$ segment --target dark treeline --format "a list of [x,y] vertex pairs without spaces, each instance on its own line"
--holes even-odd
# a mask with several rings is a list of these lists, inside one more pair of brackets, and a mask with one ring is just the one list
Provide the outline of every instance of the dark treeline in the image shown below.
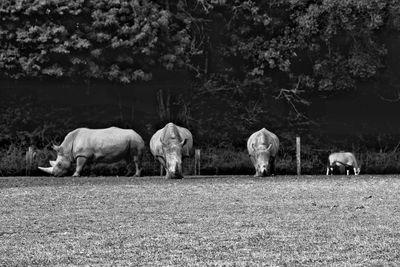
[[[171,1],[105,0],[31,0],[15,1],[7,0],[0,3],[0,136],[2,174],[11,174],[23,166],[10,166],[31,146],[46,152],[52,143],[59,143],[70,130],[79,127],[106,127],[113,125],[135,129],[147,142],[156,130],[167,122],[172,121],[190,128],[195,137],[195,146],[203,148],[209,156],[203,166],[211,172],[251,170],[245,156],[245,142],[251,133],[264,127],[276,133],[282,141],[279,166],[284,173],[294,171],[293,155],[295,135],[302,137],[306,171],[321,171],[330,150],[351,150],[359,154],[363,163],[368,162],[370,172],[378,172],[377,165],[386,163],[378,169],[383,172],[400,172],[398,149],[400,139],[400,75],[400,2],[395,0],[308,1],[304,0],[246,1],[202,0]],[[48,152],[41,162],[54,155]],[[214,165],[224,165],[220,170]]]

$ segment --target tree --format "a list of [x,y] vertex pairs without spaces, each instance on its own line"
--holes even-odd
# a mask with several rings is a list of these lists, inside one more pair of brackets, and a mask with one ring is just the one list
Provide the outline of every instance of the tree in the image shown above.
[[161,68],[171,70],[183,67],[188,60],[187,50],[189,46],[190,37],[184,27],[176,27],[172,14],[153,1],[116,0],[112,1],[102,0],[49,0],[45,1],[33,0],[24,1],[3,1],[0,5],[0,17],[2,21],[0,28],[0,71],[3,76],[19,79],[37,77],[41,78],[52,77],[59,78],[64,77],[76,79],[105,79],[125,83],[140,80],[151,80],[153,70]]
[[[278,120],[271,115],[273,110],[280,109],[279,116],[285,118],[278,127],[288,127],[285,123],[301,125],[305,122],[313,122],[307,115],[307,108],[311,104],[310,99],[320,96],[325,97],[339,92],[356,90],[360,82],[372,81],[385,69],[387,51],[386,36],[399,35],[400,23],[400,5],[399,1],[369,0],[329,1],[283,0],[267,1],[263,0],[253,1],[229,1],[201,1],[202,10],[191,14],[197,18],[196,23],[203,21],[202,27],[206,29],[204,38],[208,43],[203,45],[203,55],[197,64],[203,75],[199,95],[207,95],[213,99],[221,99],[215,106],[217,110],[223,103],[230,114],[239,114],[234,121],[239,125],[246,125],[250,127],[258,127],[266,123],[273,123]],[[257,119],[248,120],[255,110],[259,110]],[[231,118],[226,120],[226,127],[234,127]],[[210,108],[210,101],[205,101],[209,112]],[[250,105],[249,112],[242,108]],[[281,108],[282,103],[286,103],[286,109]],[[202,107],[197,108],[202,113]]]
[[[230,1],[218,0],[97,0],[8,0],[0,3],[0,70],[1,76],[15,78],[71,78],[75,80],[109,80],[121,83],[131,83],[141,80],[149,80],[160,68],[172,74],[185,69],[192,74],[193,94],[186,98],[159,92],[159,102],[166,104],[159,111],[166,114],[166,118],[173,118],[173,102],[179,100],[185,106],[186,121],[194,121],[199,129],[211,121],[226,133],[239,133],[241,139],[250,128],[255,129],[267,124],[283,129],[307,127],[312,120],[307,113],[312,98],[324,97],[356,89],[360,83],[378,79],[387,65],[387,36],[399,35],[400,23],[400,2],[395,0],[236,0]],[[224,139],[231,140],[229,134]]]

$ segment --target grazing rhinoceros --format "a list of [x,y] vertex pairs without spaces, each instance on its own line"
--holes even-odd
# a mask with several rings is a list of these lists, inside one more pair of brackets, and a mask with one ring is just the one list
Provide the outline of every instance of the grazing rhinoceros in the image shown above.
[[256,171],[255,177],[265,176],[268,175],[275,174],[275,158],[279,148],[279,140],[277,136],[273,133],[263,128],[250,136],[247,142],[247,147],[249,155],[254,166]]
[[39,169],[55,176],[61,176],[66,174],[70,169],[73,162],[76,161],[76,169],[73,176],[79,176],[83,167],[88,160],[99,162],[105,162],[110,163],[122,160],[126,160],[128,164],[133,160],[135,164],[136,170],[135,176],[141,176],[141,158],[145,145],[141,136],[134,131],[129,129],[123,129],[114,127],[103,129],[97,129],[79,128],[67,134],[62,144],[58,146],[54,145],[53,148],[57,153],[57,159],[50,162],[51,167],[44,168],[39,166]]
[[193,140],[192,135],[188,129],[178,126],[172,123],[167,123],[165,127],[157,131],[152,137],[150,141],[150,149],[153,156],[157,158],[165,169],[166,171],[166,178],[183,178],[182,169],[182,156],[189,156],[191,150],[193,145]]
[[358,165],[357,161],[354,155],[350,152],[338,152],[336,153],[329,154],[327,171],[326,175],[333,174],[334,168],[338,168],[342,174],[344,169],[346,173],[348,176],[349,174],[351,169],[353,171],[356,176],[360,173],[360,169]]

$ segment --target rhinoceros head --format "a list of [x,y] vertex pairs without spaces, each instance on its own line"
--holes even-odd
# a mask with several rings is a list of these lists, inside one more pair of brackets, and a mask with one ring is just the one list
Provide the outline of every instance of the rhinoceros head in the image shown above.
[[270,164],[271,150],[272,144],[270,144],[267,148],[263,147],[260,147],[256,148],[253,144],[255,163],[255,167],[258,174],[262,176],[265,176],[270,174]]
[[62,147],[54,145],[53,148],[57,153],[57,159],[54,161],[49,161],[51,167],[37,167],[41,170],[45,172],[58,177],[61,176],[65,175],[67,173],[71,166],[71,161],[67,155],[65,155],[65,154]]
[[167,177],[170,178],[181,178],[183,177],[182,172],[182,153],[183,147],[186,143],[186,139],[184,139],[184,140],[178,143],[179,142],[172,142],[166,143],[161,140],[163,155],[163,159],[165,163],[165,166],[167,170]]

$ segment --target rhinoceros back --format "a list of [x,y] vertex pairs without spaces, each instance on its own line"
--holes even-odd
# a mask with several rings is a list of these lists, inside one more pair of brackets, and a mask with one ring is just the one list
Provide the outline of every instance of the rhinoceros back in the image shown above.
[[264,128],[252,134],[249,138],[247,142],[247,147],[249,154],[253,154],[254,152],[254,146],[257,150],[257,148],[268,148],[270,144],[271,146],[270,151],[272,156],[274,156],[277,154],[279,147],[279,140],[277,136],[273,133]]
[[71,147],[73,158],[81,157],[91,158],[98,160],[105,161],[105,162],[118,160],[133,154],[141,154],[144,148],[144,141],[136,132],[130,129],[123,129],[116,127],[109,127],[111,128],[98,129],[79,128],[69,134],[64,141],[67,147]]

